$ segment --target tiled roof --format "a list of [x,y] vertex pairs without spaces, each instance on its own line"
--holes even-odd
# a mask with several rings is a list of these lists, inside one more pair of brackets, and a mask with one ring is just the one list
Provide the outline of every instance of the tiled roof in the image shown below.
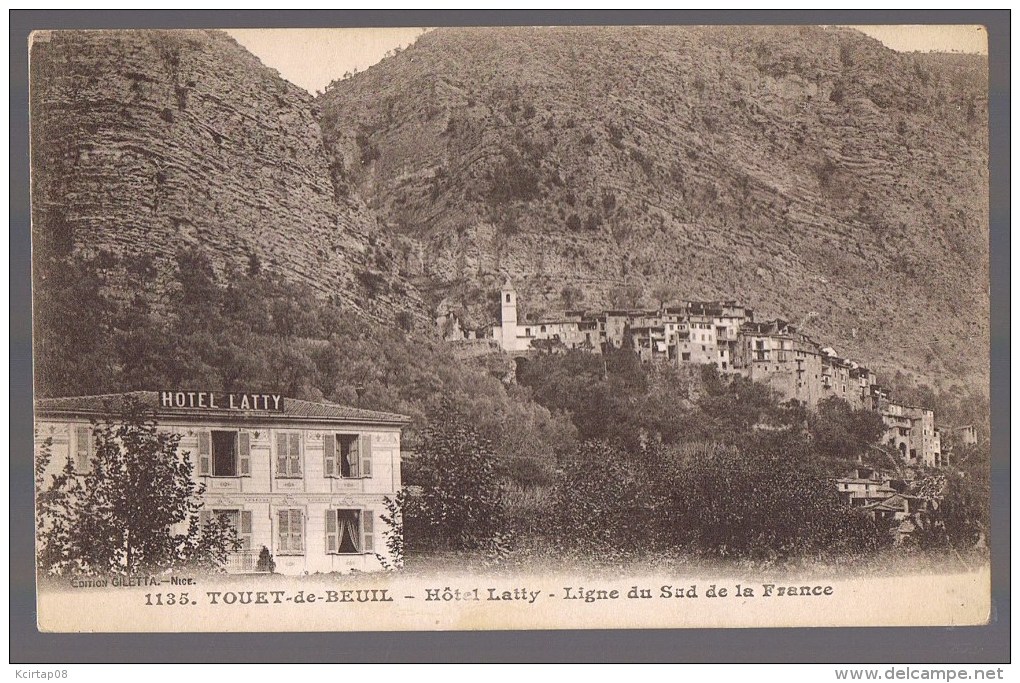
[[298,420],[395,424],[406,424],[411,418],[400,414],[368,410],[329,403],[321,403],[282,397],[282,410],[278,412],[254,410],[239,410],[196,408],[161,408],[159,404],[159,393],[155,391],[137,391],[124,393],[40,399],[35,402],[36,413],[43,416],[60,415],[80,415],[84,416],[105,415],[118,412],[129,398],[134,398],[157,411],[157,415],[220,418],[227,416],[236,419],[257,419],[273,421]]

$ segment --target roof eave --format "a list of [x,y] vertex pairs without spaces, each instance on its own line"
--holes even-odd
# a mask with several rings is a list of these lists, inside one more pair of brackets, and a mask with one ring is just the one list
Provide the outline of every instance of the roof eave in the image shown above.
[[[342,417],[308,416],[298,416],[279,413],[245,414],[227,411],[204,411],[200,413],[157,413],[157,423],[166,418],[183,418],[199,421],[220,421],[224,419],[248,422],[310,422],[320,424],[342,423],[351,424],[397,426],[410,424],[412,420],[407,416],[390,418]],[[36,408],[35,417],[104,417],[112,415],[110,411],[93,409]]]

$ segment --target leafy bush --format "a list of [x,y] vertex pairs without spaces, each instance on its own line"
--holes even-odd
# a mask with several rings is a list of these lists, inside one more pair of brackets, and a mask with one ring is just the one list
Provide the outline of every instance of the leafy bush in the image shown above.
[[456,410],[452,403],[447,403],[443,415],[432,422],[423,433],[413,468],[408,467],[407,482],[421,490],[417,495],[406,497],[403,508],[403,523],[410,550],[489,550],[502,546],[509,535],[505,512],[505,494],[498,478],[495,455],[489,441],[478,434],[467,419]]
[[387,528],[384,532],[385,542],[388,552],[388,557],[377,553],[376,555],[384,569],[399,569],[403,566],[405,550],[404,531],[404,510],[406,506],[408,493],[406,488],[401,488],[392,498],[388,496],[384,497],[384,504],[386,511],[381,517]]
[[660,538],[676,545],[687,546],[715,555],[774,560],[802,554],[837,550],[854,552],[878,547],[888,536],[864,515],[842,503],[832,482],[801,460],[790,457],[790,450],[761,448],[753,441],[736,448],[715,452],[708,458],[679,467],[661,481],[668,482],[655,501],[660,512],[658,529]]
[[374,297],[389,291],[389,285],[385,278],[382,274],[366,270],[358,272],[357,277],[359,281],[365,288],[370,295]]
[[538,159],[531,156],[522,155],[517,149],[511,148],[504,151],[503,158],[493,166],[488,173],[489,181],[489,202],[496,205],[517,201],[526,202],[540,197],[541,173]]
[[411,312],[407,311],[401,311],[397,314],[395,319],[399,328],[406,332],[412,332],[414,328],[414,318]]
[[563,463],[556,483],[554,497],[554,532],[563,546],[582,548],[595,553],[638,547],[649,538],[638,505],[640,482],[634,468],[620,449],[605,441],[591,441],[582,444],[574,454]]
[[587,442],[562,467],[556,486],[554,527],[559,545],[584,549],[593,554],[679,549],[726,558],[773,561],[809,554],[834,556],[875,550],[890,543],[889,527],[842,503],[830,479],[813,467],[795,436],[750,440],[738,446],[665,447],[651,442],[634,453],[605,442]]
[[365,165],[369,164],[379,158],[380,154],[378,147],[363,131],[356,134],[356,144],[358,145],[361,163]]

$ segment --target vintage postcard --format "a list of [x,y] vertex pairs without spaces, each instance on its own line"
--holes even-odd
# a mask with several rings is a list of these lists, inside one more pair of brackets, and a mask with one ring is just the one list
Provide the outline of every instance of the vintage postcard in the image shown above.
[[977,625],[990,619],[988,36],[980,26],[779,26],[773,25],[227,30],[76,30],[35,32],[30,47],[37,600],[39,629],[46,632],[305,631]]

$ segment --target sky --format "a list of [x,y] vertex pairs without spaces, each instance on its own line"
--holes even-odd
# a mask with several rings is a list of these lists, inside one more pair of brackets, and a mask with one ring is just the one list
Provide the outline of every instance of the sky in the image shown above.
[[398,47],[405,48],[427,29],[423,28],[401,27],[395,28],[284,29],[231,29],[226,32],[260,59],[264,65],[277,70],[283,78],[313,93],[317,90],[323,90],[328,83],[355,69],[362,71],[382,60],[386,52]]
[[[236,29],[226,31],[236,40],[254,54],[267,66],[275,69],[287,80],[313,93],[350,70],[362,71],[383,59],[385,53],[399,46],[403,48],[412,43],[426,28],[401,27],[395,28],[281,29]],[[939,51],[987,54],[987,31],[981,26],[926,25],[922,26],[852,26],[879,40],[892,49],[902,51]]]

